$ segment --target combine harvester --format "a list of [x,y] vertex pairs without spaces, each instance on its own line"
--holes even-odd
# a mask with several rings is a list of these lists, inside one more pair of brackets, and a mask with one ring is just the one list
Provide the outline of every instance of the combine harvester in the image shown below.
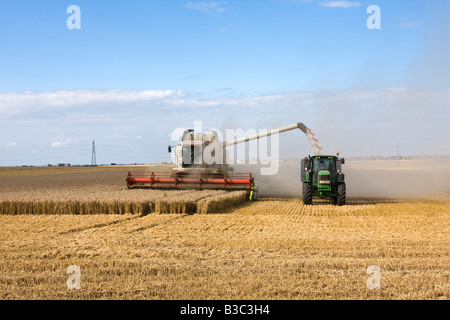
[[[170,145],[168,149],[169,153],[174,151],[175,155],[175,166],[172,172],[128,172],[126,180],[128,188],[173,189],[198,189],[202,190],[206,189],[227,190],[243,190],[248,191],[250,200],[256,200],[258,187],[255,185],[254,178],[251,173],[238,173],[232,172],[226,163],[226,155],[225,148],[230,146],[292,130],[299,129],[305,133],[314,149],[315,147],[319,155],[321,150],[318,145],[313,133],[303,123],[296,123],[291,125],[248,136],[223,143],[219,141],[218,135],[216,131],[210,130],[210,134],[195,133],[192,129],[184,131],[181,141],[178,142],[174,149]],[[220,159],[219,163],[211,161],[203,157],[205,149],[209,148],[213,149],[222,153],[217,155]]]

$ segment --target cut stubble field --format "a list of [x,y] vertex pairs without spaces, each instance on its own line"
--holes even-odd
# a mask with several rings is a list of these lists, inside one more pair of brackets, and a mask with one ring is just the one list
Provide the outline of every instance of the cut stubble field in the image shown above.
[[[214,214],[198,214],[176,213],[122,214],[0,215],[0,299],[446,299],[450,299],[449,242],[450,237],[449,222],[450,202],[446,200],[392,200],[350,199],[347,206],[337,207],[325,201],[317,201],[314,206],[304,206],[299,198],[265,198],[255,202],[242,202]],[[111,171],[97,172],[96,184],[113,186],[119,178],[122,185],[124,175],[118,167]],[[2,183],[19,182],[16,186],[16,196],[34,189],[41,178],[34,180],[27,174],[28,184],[10,174],[8,180],[3,174]],[[68,290],[66,283],[69,276],[66,271],[70,265],[79,266],[81,271],[81,290]],[[377,265],[381,271],[381,290],[369,290],[366,283],[370,275],[365,272],[370,265]],[[92,176],[76,173],[67,173],[73,186],[92,184]],[[12,188],[6,194],[3,187],[0,200],[4,201],[14,196]],[[44,180],[57,183],[57,176],[44,175]],[[122,192],[154,192],[150,190],[127,190]],[[220,194],[202,200],[225,196]]]

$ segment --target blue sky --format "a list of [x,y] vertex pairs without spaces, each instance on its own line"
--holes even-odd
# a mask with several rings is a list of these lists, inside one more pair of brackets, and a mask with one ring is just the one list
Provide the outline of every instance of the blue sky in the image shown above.
[[[450,6],[448,1],[435,0],[357,1],[288,0],[232,1],[55,1],[20,1],[0,0],[0,165],[41,164],[60,162],[89,163],[92,139],[96,140],[98,162],[158,162],[171,160],[165,151],[173,129],[180,127],[192,127],[195,120],[202,120],[205,127],[267,129],[302,121],[315,131],[328,153],[340,152],[349,156],[392,155],[398,142],[403,154],[450,154],[449,131],[449,26]],[[281,157],[302,157],[309,152],[306,138],[292,132],[282,137]],[[370,30],[366,27],[367,7],[374,4],[381,8],[381,30]],[[73,3],[81,8],[81,30],[70,30],[66,27],[67,9]]]

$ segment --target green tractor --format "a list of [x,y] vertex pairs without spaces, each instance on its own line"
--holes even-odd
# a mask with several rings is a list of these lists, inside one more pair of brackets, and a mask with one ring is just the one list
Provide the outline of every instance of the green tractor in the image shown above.
[[301,180],[303,183],[302,199],[304,204],[308,205],[312,204],[313,197],[318,197],[324,199],[332,198],[334,204],[340,206],[345,205],[346,201],[346,193],[345,176],[342,172],[341,166],[345,163],[345,159],[339,157],[339,152],[337,156],[323,155],[315,155],[304,158],[301,162]]

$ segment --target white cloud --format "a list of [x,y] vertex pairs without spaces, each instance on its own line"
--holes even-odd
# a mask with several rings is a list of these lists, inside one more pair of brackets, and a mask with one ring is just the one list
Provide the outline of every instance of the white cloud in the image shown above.
[[105,138],[109,140],[141,140],[142,138],[142,136],[140,135],[135,136],[133,135],[127,135],[117,134],[114,134],[110,135],[106,135]]
[[[143,162],[158,159],[165,162],[167,141],[161,138],[179,127],[192,127],[194,121],[204,121],[204,128],[239,128],[272,129],[295,122],[302,122],[315,131],[326,149],[332,151],[338,150],[349,155],[389,155],[398,141],[407,154],[434,153],[450,153],[449,130],[450,91],[399,87],[374,89],[361,87],[341,91],[285,92],[262,95],[204,95],[185,92],[181,95],[176,94],[139,102],[134,92],[122,91],[121,96],[131,97],[138,102],[130,103],[130,99],[109,100],[105,109],[97,110],[98,98],[82,106],[74,104],[71,109],[65,109],[57,119],[45,112],[38,118],[26,111],[19,117],[0,119],[0,127],[8,137],[8,141],[0,141],[4,151],[7,143],[15,142],[21,149],[26,148],[30,151],[37,146],[45,146],[38,150],[40,155],[50,154],[56,158],[35,157],[36,161],[50,162],[80,162],[90,161],[90,147],[93,137],[97,137],[98,159],[107,162],[118,162],[118,157],[124,163]],[[286,150],[291,150],[288,145],[302,142],[302,148],[307,148],[307,141],[295,134],[283,136],[281,143],[286,145]],[[61,99],[58,94],[67,97],[70,93],[16,93],[16,96],[37,97],[55,96],[56,101]],[[22,154],[10,155],[10,161],[0,159],[4,163],[21,163],[30,160]],[[96,96],[99,91],[85,92],[84,96]],[[14,107],[29,111],[29,106],[24,108],[17,102]],[[63,160],[72,151],[74,160]],[[283,156],[290,157],[290,151],[284,151]],[[15,132],[17,127],[26,128],[20,132]],[[9,153],[13,152],[17,148],[10,148]],[[141,154],[147,152],[147,157]]]
[[357,1],[325,1],[321,3],[320,2],[320,6],[325,7],[330,7],[337,8],[335,7],[343,8],[347,8],[360,6],[360,3]]
[[16,142],[12,142],[7,144],[4,146],[8,148],[10,147],[14,147],[18,145],[17,144]]
[[50,146],[52,147],[50,148],[64,148],[72,146],[80,142],[83,142],[92,140],[91,138],[87,137],[66,138],[62,137],[64,136],[59,136],[56,141],[52,142]]
[[71,91],[55,91],[37,92],[29,91],[0,94],[0,119],[26,113],[40,113],[48,111],[57,112],[63,112],[72,108],[86,106],[92,107],[100,104],[104,105],[122,103],[124,104],[141,102],[145,103],[167,98],[182,97],[186,95],[184,91],[162,90],[136,91],[118,90],[73,90]]
[[[123,114],[128,119],[144,119],[143,115],[167,116],[167,112],[177,112],[178,115],[182,115],[186,112],[198,112],[204,110],[219,110],[224,113],[223,107],[249,107],[265,105],[274,106],[288,103],[298,105],[319,104],[330,99],[330,97],[353,101],[360,99],[362,104],[366,101],[372,101],[380,96],[402,98],[424,96],[429,95],[442,98],[441,102],[447,101],[449,93],[447,91],[419,90],[404,88],[391,88],[375,90],[359,88],[349,90],[339,91],[333,94],[329,92],[293,92],[264,95],[221,96],[203,99],[201,95],[188,92],[167,90],[163,91],[90,90],[78,91],[32,92],[22,92],[6,94],[0,94],[0,101],[8,104],[10,109],[19,110],[24,113],[20,120],[27,121],[31,124],[39,124],[41,119],[32,121],[34,115],[29,114],[37,105],[42,111],[42,120],[48,119],[46,111],[61,107],[63,121],[91,123],[95,126],[99,121],[112,119],[120,121]],[[54,146],[64,146],[76,140],[89,138],[68,138],[64,136],[58,136],[54,141]],[[99,102],[106,102],[106,113],[96,114],[95,109]],[[140,135],[119,135],[109,134],[110,138],[135,138]],[[3,109],[6,113],[9,108],[0,104]],[[150,118],[154,126],[156,118]],[[108,107],[113,103],[115,107]],[[139,102],[145,102],[142,106]]]
[[56,141],[51,143],[51,147],[54,148],[68,147],[71,144],[72,140],[73,139],[68,138],[61,141]]
[[225,9],[220,5],[224,3],[225,2],[200,2],[196,3],[188,2],[185,6],[189,9],[201,11],[207,13],[213,12],[220,13],[224,13]]

